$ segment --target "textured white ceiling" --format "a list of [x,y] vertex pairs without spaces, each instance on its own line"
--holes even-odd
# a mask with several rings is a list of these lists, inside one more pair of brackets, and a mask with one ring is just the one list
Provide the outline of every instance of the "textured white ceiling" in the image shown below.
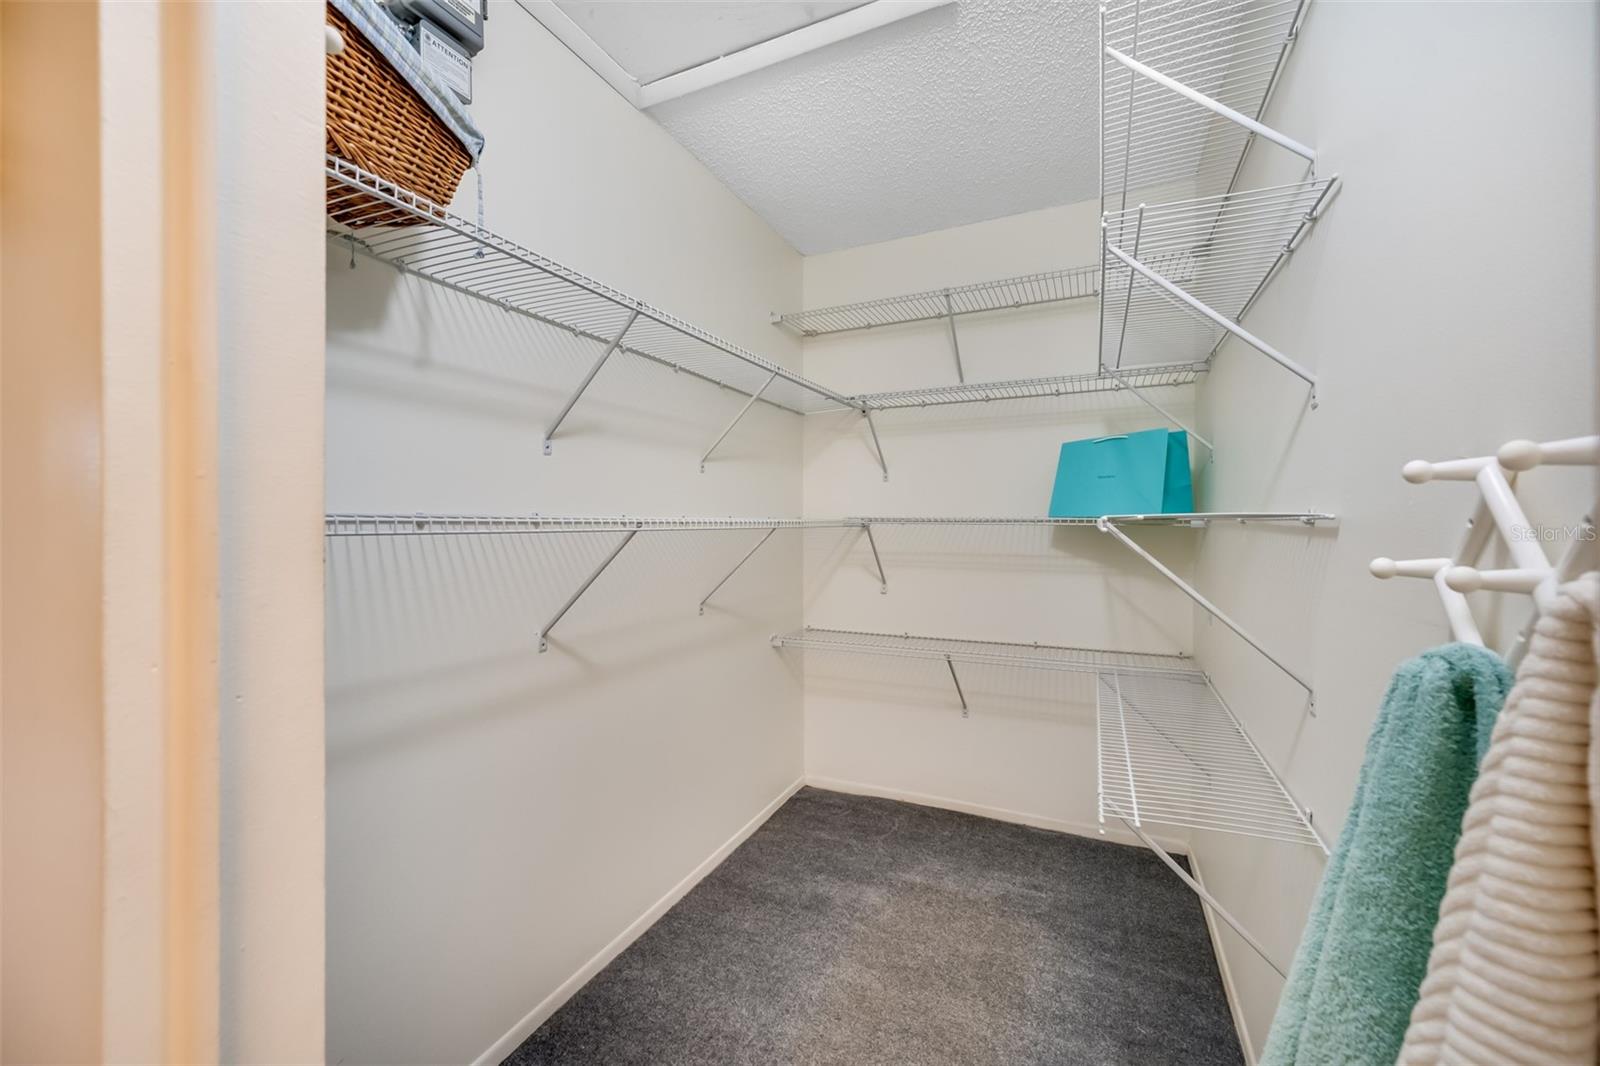
[[647,83],[832,16],[860,5],[863,0],[640,0],[554,0],[559,8],[615,61],[639,82]]
[[[962,0],[655,107],[649,113],[803,254],[819,253],[1092,198],[1098,193],[1098,7],[1090,0]],[[678,19],[695,19],[695,3],[673,3]]]

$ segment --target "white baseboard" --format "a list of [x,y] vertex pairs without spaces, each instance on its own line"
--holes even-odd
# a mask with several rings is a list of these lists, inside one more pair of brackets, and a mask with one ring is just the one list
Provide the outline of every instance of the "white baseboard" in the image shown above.
[[[1202,904],[1201,908],[1218,964],[1225,995],[1243,1054],[1246,1066],[1255,1066],[1257,1058],[1244,1018],[1240,999],[1235,984],[1228,958],[1219,935],[1221,926],[1209,907]],[[1205,881],[1198,858],[1192,849],[1187,856],[1191,874],[1201,886],[1205,888]]]
[[786,787],[756,815],[677,884],[659,899],[534,1008],[475,1060],[472,1066],[497,1066],[601,970],[618,956],[774,814],[806,781],[802,777]]
[[[808,774],[803,782],[808,786],[824,790],[889,799],[954,811],[1037,828],[1143,847],[1138,838],[1120,827],[1074,822],[1057,818],[887,787]],[[1170,851],[1187,855],[1190,849],[1187,842],[1152,834],[1152,839]]]

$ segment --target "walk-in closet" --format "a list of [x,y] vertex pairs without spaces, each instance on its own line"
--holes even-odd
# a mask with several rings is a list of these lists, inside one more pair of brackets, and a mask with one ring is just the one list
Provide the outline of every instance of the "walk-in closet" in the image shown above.
[[[328,1057],[343,1062],[674,1063],[1223,1063],[1313,1060],[1267,1048],[1316,890],[1347,820],[1370,729],[1396,666],[1452,636],[1506,654],[1558,585],[1592,566],[1595,11],[1584,5],[1365,5],[1286,0],[808,4],[491,3],[465,106],[439,123],[464,144],[441,196],[338,146],[346,63],[373,5],[335,0],[327,184]],[[1477,490],[1403,466],[1479,455],[1501,480]],[[1521,540],[1510,522],[1582,528],[1560,544]],[[1519,467],[1493,456],[1517,440],[1550,446]],[[1459,567],[1522,576],[1447,585]],[[1355,1045],[1319,1049],[1332,1061],[1369,1061]]]
[[563,1066],[1287,1066],[1600,1062],[1600,597],[1597,267],[1600,236],[1600,4],[1495,0],[342,0],[56,5],[1,3],[4,566],[0,1062],[207,1062]]

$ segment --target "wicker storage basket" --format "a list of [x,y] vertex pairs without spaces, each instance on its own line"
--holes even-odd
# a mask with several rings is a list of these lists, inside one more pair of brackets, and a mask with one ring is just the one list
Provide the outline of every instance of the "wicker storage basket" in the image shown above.
[[[346,45],[340,54],[327,56],[326,121],[326,151],[440,205],[448,205],[472,160],[467,150],[377,49],[339,12],[329,5],[326,20],[340,32]],[[330,177],[326,180],[329,218],[351,227],[418,224],[419,219],[370,196],[360,194]]]

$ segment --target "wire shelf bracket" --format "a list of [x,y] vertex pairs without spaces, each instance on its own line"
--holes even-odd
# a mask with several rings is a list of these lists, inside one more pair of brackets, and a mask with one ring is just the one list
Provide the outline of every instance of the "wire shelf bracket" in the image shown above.
[[619,542],[555,613],[539,632],[538,650],[542,653],[548,650],[548,638],[551,631],[628,545],[638,533],[639,529],[633,529],[626,532]]
[[604,364],[623,342],[628,331],[637,320],[639,312],[636,307],[630,313],[622,328],[604,349],[546,430],[543,436],[542,449],[544,455],[548,456],[552,454],[552,441],[556,431],[594,379]]
[[1105,54],[1131,71],[1245,129],[1253,136],[1260,136],[1315,164],[1316,151],[1211,97],[1204,94],[1107,45],[1103,47]]
[[775,370],[761,386],[753,393],[732,420],[702,456],[699,465],[700,473],[705,473],[705,465],[714,451],[723,442],[749,410],[760,400],[762,395],[778,377]]
[[699,604],[698,613],[704,615],[706,605],[710,600],[777,532],[780,527],[772,526],[758,541],[712,589],[702,599]]
[[[1225,625],[1277,668],[1306,691],[1310,714],[1316,715],[1315,691],[1312,683],[1268,650],[1251,634],[1190,584],[1129,537],[1118,527],[1127,520],[1114,516],[1107,516],[1096,521],[1097,529],[1111,535],[1124,546],[1144,560],[1204,610]],[[1309,515],[1301,519],[1307,524],[1313,524],[1319,519]],[[1332,516],[1320,516],[1325,519]]]

